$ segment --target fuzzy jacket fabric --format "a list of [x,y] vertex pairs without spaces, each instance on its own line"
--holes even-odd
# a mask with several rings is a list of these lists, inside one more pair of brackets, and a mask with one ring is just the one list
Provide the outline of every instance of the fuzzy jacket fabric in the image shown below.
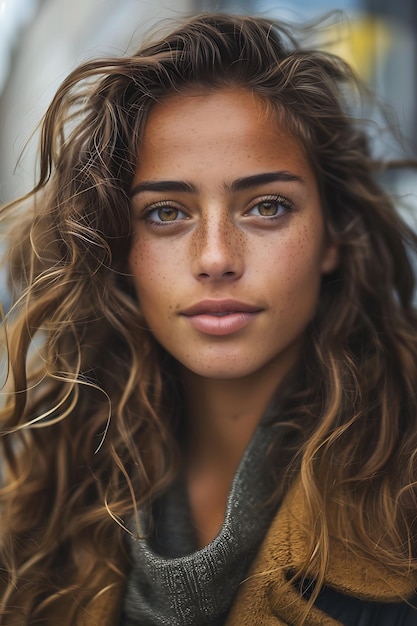
[[[295,587],[284,585],[287,576],[304,558],[307,539],[303,523],[305,513],[301,489],[297,484],[284,501],[270,527],[246,579],[240,585],[225,625],[230,626],[297,626],[306,605],[305,601]],[[382,603],[394,603],[413,596],[417,582],[414,576],[393,575],[382,565],[365,563],[352,555],[338,541],[332,541],[330,548],[331,558],[326,579],[326,586],[343,594],[348,598],[352,596],[364,601],[370,600]],[[69,624],[66,618],[66,610],[64,606],[50,613],[42,624],[46,626],[115,626],[119,624],[125,589],[116,581],[109,579],[109,587],[85,609],[80,610],[76,623]],[[340,626],[341,622],[314,607],[308,615],[307,626]],[[406,624],[417,624],[417,617],[410,621],[400,622]],[[393,620],[386,623],[392,626],[398,622]]]
[[[285,585],[287,578],[305,558],[307,539],[304,528],[305,510],[301,487],[297,484],[287,497],[266,536],[248,577],[241,585],[226,623],[229,626],[252,626],[256,624],[260,626],[295,626],[301,620],[306,604],[296,588]],[[325,583],[327,587],[362,600],[387,603],[398,602],[413,595],[416,587],[416,577],[394,575],[383,566],[362,561],[350,553],[336,540],[330,542],[330,561]],[[335,626],[341,623],[314,607],[309,613],[307,622],[308,626]]]

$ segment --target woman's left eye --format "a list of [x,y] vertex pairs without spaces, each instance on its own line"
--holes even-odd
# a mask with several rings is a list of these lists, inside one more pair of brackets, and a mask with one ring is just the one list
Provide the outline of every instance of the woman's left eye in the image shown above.
[[254,215],[264,217],[279,217],[291,210],[291,205],[286,199],[282,198],[276,198],[272,199],[266,199],[256,203],[247,213],[247,215]]

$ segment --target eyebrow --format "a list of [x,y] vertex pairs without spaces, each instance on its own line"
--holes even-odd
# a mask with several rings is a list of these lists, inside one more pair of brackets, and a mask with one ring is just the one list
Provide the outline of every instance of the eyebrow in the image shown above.
[[151,192],[163,192],[167,191],[174,192],[181,192],[192,193],[196,191],[195,186],[185,181],[167,180],[160,180],[156,181],[144,181],[140,183],[134,187],[131,193],[131,197],[139,193],[150,191]]
[[288,171],[277,171],[275,172],[268,172],[245,177],[239,178],[232,182],[230,186],[226,185],[232,191],[242,191],[256,186],[273,182],[295,182],[304,183],[302,177]]
[[[303,178],[289,171],[277,171],[275,172],[267,172],[253,175],[236,179],[230,184],[225,183],[225,189],[229,191],[236,192],[246,190],[263,184],[267,184],[273,182],[296,182],[304,184]],[[197,193],[197,188],[193,184],[186,181],[168,180],[159,180],[155,181],[144,181],[138,184],[132,189],[131,196],[132,197],[139,193],[146,192],[167,192]]]

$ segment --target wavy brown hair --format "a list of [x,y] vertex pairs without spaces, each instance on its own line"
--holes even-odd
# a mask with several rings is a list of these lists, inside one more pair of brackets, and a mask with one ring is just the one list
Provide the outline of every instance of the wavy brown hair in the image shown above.
[[[338,272],[324,278],[319,305],[298,369],[297,384],[285,399],[283,409],[296,434],[287,438],[286,484],[300,474],[311,521],[309,555],[299,575],[313,576],[321,584],[327,567],[329,534],[335,534],[352,550],[371,561],[381,560],[395,572],[416,569],[417,455],[417,319],[412,305],[414,278],[407,251],[417,248],[417,238],[397,214],[392,200],[377,182],[380,173],[391,166],[373,159],[365,126],[348,111],[346,93],[357,93],[359,84],[343,60],[324,52],[302,48],[286,26],[263,19],[213,14],[198,16],[130,56],[87,62],[70,74],[56,94],[42,123],[39,179],[31,194],[3,208],[3,215],[18,225],[11,234],[8,262],[13,305],[3,325],[8,349],[9,372],[1,418],[5,480],[0,496],[2,514],[0,560],[3,571],[2,624],[8,613],[25,625],[37,620],[46,608],[69,597],[69,616],[102,591],[111,571],[115,581],[126,577],[125,528],[139,506],[161,492],[175,473],[178,462],[176,436],[181,396],[169,356],[158,346],[144,323],[127,274],[127,261],[131,238],[130,192],[147,116],[152,106],[174,92],[242,87],[259,96],[301,143],[316,174],[329,234],[340,247]],[[275,472],[277,454],[272,446],[268,461]]]

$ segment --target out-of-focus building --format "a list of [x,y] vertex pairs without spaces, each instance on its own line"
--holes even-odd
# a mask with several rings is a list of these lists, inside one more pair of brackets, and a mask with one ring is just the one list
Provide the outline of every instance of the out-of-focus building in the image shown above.
[[[0,200],[6,201],[17,196],[31,187],[34,177],[37,142],[31,140],[19,165],[15,170],[17,160],[33,131],[41,118],[59,85],[70,71],[88,58],[122,54],[136,47],[146,32],[162,19],[175,19],[193,10],[192,0],[178,0],[174,2],[160,0],[51,0],[0,0],[0,41],[2,41],[2,25],[14,23],[14,39],[10,34],[11,26],[7,26],[9,51],[3,50],[3,58],[9,60],[7,76],[0,75],[0,81],[3,85],[0,101]],[[31,19],[23,21],[20,12],[28,6]]]
[[412,151],[417,152],[417,3],[413,0],[404,0],[394,3],[390,0],[341,0],[336,4],[327,0],[246,0],[75,0],[70,3],[65,0],[0,0],[0,97],[0,202],[4,202],[28,190],[34,179],[37,140],[30,142],[20,163],[16,169],[17,160],[59,84],[70,70],[88,58],[106,55],[121,54],[136,47],[143,35],[162,19],[174,19],[199,11],[223,11],[262,15],[281,18],[294,22],[306,22],[337,8],[341,15],[327,21],[331,26],[323,31],[327,40],[333,40],[333,50],[346,58],[381,97],[392,105],[403,133]]

